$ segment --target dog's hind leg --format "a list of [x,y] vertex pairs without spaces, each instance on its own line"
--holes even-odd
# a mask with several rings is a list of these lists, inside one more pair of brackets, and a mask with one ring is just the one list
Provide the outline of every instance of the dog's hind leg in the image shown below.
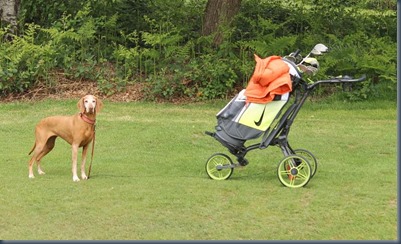
[[44,146],[37,142],[36,142],[34,147],[33,150],[33,154],[29,162],[29,178],[34,178],[33,170],[33,166],[35,162],[36,162],[39,167],[38,168],[38,172],[43,174],[43,172],[40,168],[40,160],[42,157],[41,155],[43,154]]
[[53,136],[49,138],[48,139],[45,146],[44,145],[43,149],[39,155],[38,154],[37,160],[38,172],[41,176],[42,175],[46,173],[42,170],[40,163],[41,159],[46,155],[54,148],[55,144],[55,140],[57,137],[58,136]]
[[35,144],[34,149],[30,152],[34,152],[32,157],[29,162],[29,178],[34,178],[33,169],[33,164],[36,162],[38,168],[37,169],[39,174],[41,175],[45,174],[41,167],[40,162],[43,157],[51,151],[54,147],[56,136],[51,136],[53,137],[48,138],[45,145],[37,141]]
[[[29,171],[29,178],[34,178],[33,169],[32,169],[34,162],[35,164],[36,153],[35,151],[31,158],[28,165]],[[29,153],[27,154],[29,155],[35,150],[37,145],[36,146],[36,141],[33,147]]]
[[35,163],[36,159],[36,155],[34,152],[34,154],[31,158],[29,162],[29,178],[34,178],[33,169],[33,164]]

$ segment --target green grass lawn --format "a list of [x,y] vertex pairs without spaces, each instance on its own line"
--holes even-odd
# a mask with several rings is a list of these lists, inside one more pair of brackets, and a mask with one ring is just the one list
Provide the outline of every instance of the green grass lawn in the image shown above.
[[300,112],[291,129],[289,140],[293,148],[305,148],[314,153],[319,162],[318,171],[305,188],[292,189],[282,186],[276,175],[277,164],[284,157],[278,147],[251,151],[248,155],[249,165],[241,169],[235,169],[231,178],[225,181],[216,181],[209,179],[204,169],[206,160],[215,152],[230,153],[214,139],[204,134],[204,130],[213,130],[216,123],[215,114],[225,105],[226,101],[181,105],[145,103],[115,103],[104,101],[104,109],[98,116],[95,154],[90,180],[73,183],[71,171],[71,150],[69,145],[61,139],[57,139],[55,149],[44,158],[42,164],[47,175],[40,176],[35,172],[36,179],[28,179],[28,154],[34,142],[34,126],[42,118],[52,115],[76,113],[76,101],[44,101],[36,103],[14,103],[0,104],[0,176],[2,180],[0,187],[0,239],[5,240],[397,240],[397,218],[396,107],[395,102],[336,103],[332,104],[307,102]]

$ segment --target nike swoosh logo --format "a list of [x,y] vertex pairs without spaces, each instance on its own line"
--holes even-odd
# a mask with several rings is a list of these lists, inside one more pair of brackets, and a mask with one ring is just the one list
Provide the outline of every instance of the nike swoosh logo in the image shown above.
[[264,107],[261,117],[260,117],[259,121],[254,121],[254,122],[256,126],[260,126],[260,125],[262,121],[264,116],[265,110],[266,107]]

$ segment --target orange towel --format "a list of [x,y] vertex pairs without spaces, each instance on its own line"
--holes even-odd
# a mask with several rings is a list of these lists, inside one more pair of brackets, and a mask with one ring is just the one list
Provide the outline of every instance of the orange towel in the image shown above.
[[272,101],[276,95],[281,95],[290,92],[292,89],[292,83],[291,78],[289,72],[289,68],[287,64],[278,56],[272,56],[262,59],[255,54],[255,58],[256,64],[254,72],[249,82],[244,95],[247,97],[246,102],[262,103],[266,103]]

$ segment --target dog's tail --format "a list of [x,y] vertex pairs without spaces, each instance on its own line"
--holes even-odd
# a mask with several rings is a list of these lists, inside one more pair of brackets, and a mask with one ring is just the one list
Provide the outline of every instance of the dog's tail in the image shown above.
[[30,155],[32,153],[36,146],[36,141],[33,147],[29,153],[27,154]]

